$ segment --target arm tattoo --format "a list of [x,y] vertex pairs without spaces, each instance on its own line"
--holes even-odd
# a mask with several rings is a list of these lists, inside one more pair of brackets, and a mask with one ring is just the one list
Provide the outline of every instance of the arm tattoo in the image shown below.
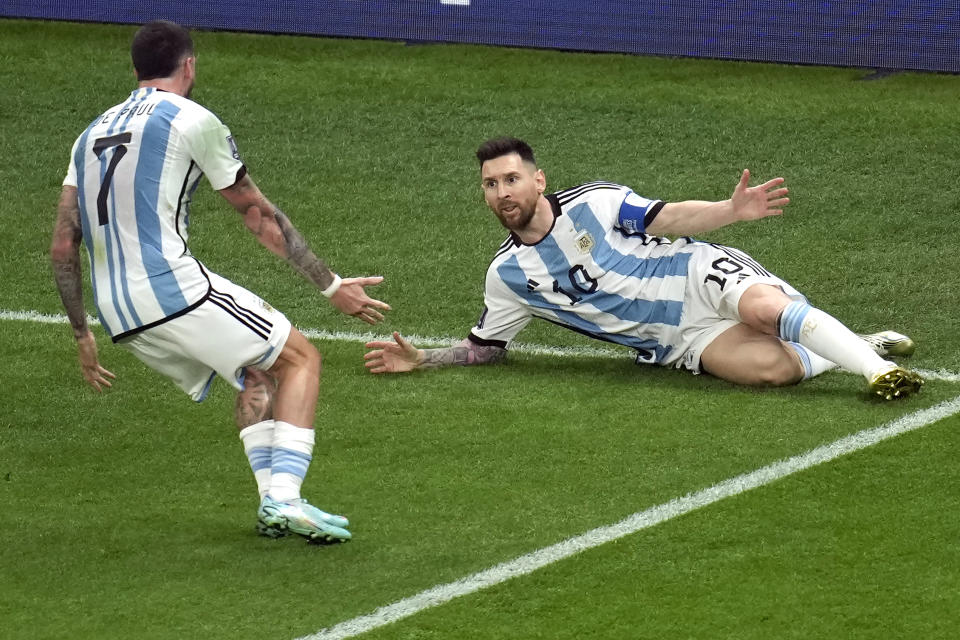
[[286,247],[287,259],[292,267],[322,290],[328,288],[334,279],[334,275],[327,265],[312,252],[303,236],[293,225],[284,213],[278,208],[274,207],[274,216],[283,235]]
[[424,360],[420,363],[419,368],[432,368],[453,365],[491,364],[505,360],[507,350],[497,346],[481,346],[465,340],[466,344],[462,343],[453,347],[424,350]]
[[80,338],[86,335],[88,331],[86,312],[84,307],[82,287],[82,272],[79,255],[79,246],[82,234],[79,218],[80,213],[78,207],[60,206],[54,232],[52,259],[54,277],[60,296],[73,330],[75,338]]

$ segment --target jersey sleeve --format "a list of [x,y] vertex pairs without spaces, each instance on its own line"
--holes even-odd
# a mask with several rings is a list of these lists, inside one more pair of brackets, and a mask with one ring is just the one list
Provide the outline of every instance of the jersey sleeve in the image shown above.
[[616,227],[629,234],[639,234],[644,233],[647,226],[651,223],[665,203],[660,200],[653,200],[642,197],[632,191],[628,191],[619,208]]
[[527,308],[502,280],[492,267],[488,271],[486,279],[484,300],[485,308],[479,320],[468,336],[470,341],[480,345],[507,348],[509,343],[527,324],[532,316]]
[[74,143],[71,150],[70,159],[66,175],[62,183],[62,186],[67,186],[78,187],[78,182],[76,162],[76,151],[80,141],[79,137]]
[[187,137],[189,142],[191,156],[203,172],[214,189],[219,190],[232,186],[237,180],[240,171],[244,166],[230,131],[212,112],[202,109],[202,114],[189,129]]

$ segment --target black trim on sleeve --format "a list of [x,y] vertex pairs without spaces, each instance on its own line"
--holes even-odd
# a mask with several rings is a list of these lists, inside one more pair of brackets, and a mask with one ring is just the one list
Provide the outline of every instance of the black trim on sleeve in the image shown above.
[[647,212],[644,217],[644,229],[646,229],[653,221],[659,213],[666,203],[661,201],[652,206]]
[[238,182],[247,175],[247,169],[245,165],[242,165],[238,170],[236,176],[234,184]]
[[506,349],[507,345],[505,341],[483,339],[476,336],[471,331],[468,335],[467,338],[470,342],[479,346],[491,346]]

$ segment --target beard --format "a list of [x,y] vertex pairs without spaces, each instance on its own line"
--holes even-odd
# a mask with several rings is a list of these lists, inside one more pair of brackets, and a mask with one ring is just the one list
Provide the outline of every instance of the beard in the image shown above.
[[526,208],[521,203],[515,202],[511,202],[516,208],[505,213],[502,209],[503,205],[498,205],[494,212],[503,227],[511,231],[520,231],[526,228],[530,223],[536,211],[536,202]]

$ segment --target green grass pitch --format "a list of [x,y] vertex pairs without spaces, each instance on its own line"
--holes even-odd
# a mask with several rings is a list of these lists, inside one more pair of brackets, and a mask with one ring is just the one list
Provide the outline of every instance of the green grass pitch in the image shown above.
[[[729,478],[958,396],[956,381],[932,379],[918,397],[886,405],[867,397],[857,377],[835,372],[795,387],[762,391],[633,363],[628,351],[613,357],[513,354],[506,365],[379,378],[366,374],[358,341],[317,340],[324,362],[316,453],[303,493],[320,506],[350,516],[356,540],[332,548],[258,538],[254,532],[255,486],[231,422],[232,394],[223,382],[199,406],[99,335],[103,363],[119,376],[112,391],[99,396],[83,386],[67,326],[1,319],[6,401],[0,422],[0,639],[186,638],[292,640]],[[918,341],[914,367],[950,373],[960,368],[957,138],[958,76],[907,73],[864,82],[867,71],[463,46],[406,46],[400,43],[197,32],[198,99],[229,124],[252,175],[341,275],[385,275],[375,294],[395,307],[382,329],[426,336],[463,337],[481,312],[483,272],[505,233],[483,206],[473,151],[488,136],[510,134],[530,141],[553,189],[597,179],[621,182],[652,198],[727,198],[744,166],[758,179],[786,176],[792,201],[783,217],[719,230],[705,238],[740,247],[857,331],[896,328]],[[675,519],[366,634],[377,639],[501,638],[952,638],[960,627],[958,417],[954,417]],[[55,205],[72,142],[100,110],[121,100],[135,86],[127,54],[132,27],[1,20],[0,25],[0,310],[62,314],[47,257]],[[230,208],[203,183],[193,205],[191,248],[210,268],[261,294],[303,328],[362,333],[367,326],[337,315],[319,294],[254,242]],[[534,323],[520,337],[524,343],[580,348],[594,343],[544,323]]]

